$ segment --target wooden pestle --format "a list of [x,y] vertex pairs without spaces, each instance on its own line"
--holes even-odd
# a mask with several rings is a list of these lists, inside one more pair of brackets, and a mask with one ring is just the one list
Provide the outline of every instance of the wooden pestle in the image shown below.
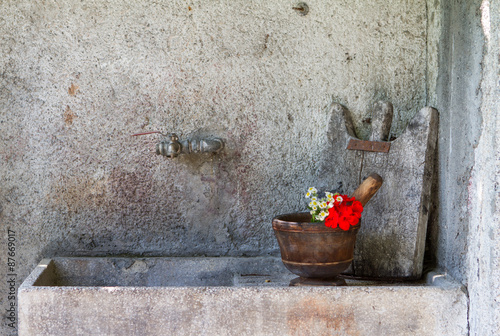
[[371,199],[382,185],[384,180],[376,173],[372,173],[363,181],[353,193],[350,197],[355,197],[355,199],[361,203],[364,207],[367,202]]

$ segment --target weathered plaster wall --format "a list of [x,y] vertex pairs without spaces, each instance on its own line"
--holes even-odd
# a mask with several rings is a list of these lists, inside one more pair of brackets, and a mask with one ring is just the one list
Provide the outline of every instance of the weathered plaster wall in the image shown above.
[[464,283],[467,287],[470,300],[469,307],[469,331],[471,335],[498,335],[500,308],[498,301],[500,293],[499,243],[500,165],[500,150],[498,132],[500,128],[498,113],[500,109],[499,42],[500,1],[452,1],[444,0],[442,13],[442,40],[440,46],[439,74],[437,92],[441,121],[439,144],[438,209],[439,219],[433,223],[433,236],[438,238],[436,246],[438,264],[450,274]]
[[497,335],[500,329],[500,304],[498,299],[500,295],[500,165],[500,115],[500,25],[500,1],[486,1],[481,2],[480,13],[481,30],[484,36],[483,42],[482,75],[480,86],[482,98],[480,109],[482,117],[481,134],[475,154],[475,163],[471,175],[471,192],[470,196],[471,222],[468,239],[469,243],[468,252],[468,269],[467,273],[470,301],[470,335]]
[[442,11],[442,0],[426,0],[427,16],[426,42],[427,40],[426,51],[427,68],[426,75],[426,105],[429,106],[434,107],[438,106],[437,85],[438,85],[440,53],[441,41],[443,12]]
[[[0,185],[1,261],[7,257],[7,228],[16,231],[16,279],[19,284],[42,257],[65,254],[223,255],[253,255],[277,251],[269,220],[276,214],[304,209],[302,192],[315,181],[325,143],[331,102],[340,102],[353,111],[361,134],[368,107],[379,99],[389,99],[395,106],[398,133],[408,119],[426,103],[426,5],[424,1],[349,1],[311,0],[309,15],[302,17],[292,9],[293,1],[133,1],[19,0],[0,2]],[[183,137],[213,135],[227,139],[227,150],[219,156],[181,157],[173,161],[153,154],[157,136],[131,138],[130,134],[153,130],[174,131]],[[5,281],[0,282],[0,306],[8,307]],[[7,271],[2,261],[0,272],[2,280]]]
[[466,275],[467,241],[470,222],[470,212],[473,199],[469,199],[471,171],[475,163],[474,153],[480,138],[482,120],[480,83],[482,74],[481,64],[482,58],[483,36],[477,14],[480,4],[476,1],[443,1],[443,28],[441,45],[437,93],[440,116],[439,149],[439,171],[438,175],[439,191],[439,227],[438,260],[444,264],[455,278],[465,280]]

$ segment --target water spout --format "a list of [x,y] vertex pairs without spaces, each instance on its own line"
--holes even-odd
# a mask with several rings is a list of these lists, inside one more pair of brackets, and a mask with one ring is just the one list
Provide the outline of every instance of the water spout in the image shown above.
[[150,132],[133,134],[132,136],[146,135],[151,134],[160,134],[167,137],[156,145],[156,153],[170,158],[174,158],[181,154],[202,153],[217,153],[224,148],[224,141],[219,138],[191,139],[181,140],[180,142],[177,135],[173,133],[166,135],[159,131],[154,131]]
[[224,148],[224,144],[223,140],[218,138],[194,139],[188,139],[179,141],[178,135],[171,133],[168,138],[163,140],[157,144],[156,149],[156,153],[170,158],[174,158],[181,154],[202,153],[217,153]]

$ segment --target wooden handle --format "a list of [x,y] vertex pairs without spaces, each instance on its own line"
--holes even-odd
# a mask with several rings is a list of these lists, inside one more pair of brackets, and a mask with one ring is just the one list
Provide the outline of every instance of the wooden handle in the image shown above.
[[364,180],[354,192],[350,197],[355,197],[356,200],[360,202],[364,207],[366,203],[370,200],[382,185],[384,180],[376,173],[372,173]]

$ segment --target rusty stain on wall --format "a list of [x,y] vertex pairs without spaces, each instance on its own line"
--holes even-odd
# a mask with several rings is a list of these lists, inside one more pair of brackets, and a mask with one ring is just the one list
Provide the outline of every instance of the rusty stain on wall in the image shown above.
[[90,177],[80,176],[82,177],[73,178],[61,177],[57,182],[53,184],[46,198],[53,207],[60,209],[64,208],[70,213],[77,213],[83,209],[94,208],[98,207],[104,204],[107,194],[107,179],[100,180],[96,180]]
[[64,121],[67,126],[71,126],[75,118],[77,118],[77,115],[71,110],[69,106],[67,106],[63,116],[64,117]]
[[68,93],[72,96],[76,95],[76,94],[79,89],[79,87],[73,83],[72,83],[70,87],[68,89]]
[[128,172],[118,169],[114,169],[110,175],[109,182],[113,196],[130,203],[139,203],[150,197],[154,197],[154,182],[149,171]]

